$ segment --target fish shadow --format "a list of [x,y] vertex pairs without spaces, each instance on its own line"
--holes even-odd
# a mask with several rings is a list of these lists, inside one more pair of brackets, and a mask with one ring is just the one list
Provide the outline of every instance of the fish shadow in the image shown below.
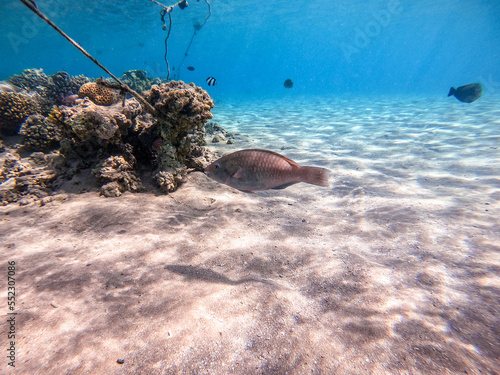
[[170,264],[163,267],[172,272],[184,276],[185,281],[191,281],[195,280],[207,282],[212,283],[224,284],[229,285],[237,285],[249,282],[258,282],[274,286],[276,285],[272,281],[266,280],[257,279],[252,277],[242,278],[238,280],[233,280],[220,273],[214,271],[206,268],[198,267],[187,265],[180,265]]

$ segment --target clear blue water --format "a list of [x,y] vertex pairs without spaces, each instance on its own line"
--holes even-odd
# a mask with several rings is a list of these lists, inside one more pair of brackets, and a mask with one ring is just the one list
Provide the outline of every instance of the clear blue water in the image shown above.
[[[412,2],[403,0],[339,1],[299,1],[211,0],[212,14],[202,29],[197,32],[183,64],[175,77],[203,86],[216,99],[221,98],[334,94],[339,95],[446,95],[449,87],[475,82],[484,83],[485,95],[500,94],[500,2],[496,0],[453,0]],[[166,77],[167,72],[164,60],[164,39],[166,35],[160,19],[160,7],[147,0],[119,1],[74,1],[38,0],[37,4],[52,20],[117,76],[130,69],[144,69],[152,76]],[[0,3],[0,52],[0,80],[29,68],[43,68],[48,75],[63,69],[73,75],[82,74],[95,77],[105,74],[45,23],[37,18],[20,1],[4,0]],[[194,30],[193,24],[202,22],[207,14],[208,7],[205,1],[191,0],[186,10],[174,9],[168,57],[171,65],[178,69]],[[209,76],[217,77],[218,86],[208,87],[204,79]],[[282,85],[286,77],[294,80],[293,90],[285,90]],[[196,68],[192,73],[185,68],[190,65]]]
[[[196,172],[172,195],[126,194],[116,199],[99,199],[96,192],[62,198],[41,206],[8,206],[2,211],[0,264],[15,259],[20,265],[20,367],[24,373],[87,373],[306,374],[497,374],[499,369],[500,225],[500,0],[387,0],[301,1],[211,0],[212,16],[196,34],[184,59],[194,28],[207,16],[206,0],[191,0],[186,10],[174,9],[168,56],[173,77],[202,86],[215,100],[214,121],[234,134],[234,144],[212,143],[206,146],[222,155],[241,148],[263,148],[280,152],[301,164],[325,167],[332,171],[330,187],[296,184],[284,190],[270,190],[253,194],[241,193]],[[117,76],[130,69],[145,69],[151,77],[167,77],[160,8],[149,0],[113,1],[37,0],[40,9]],[[96,77],[106,74],[18,1],[0,0],[0,81],[29,68],[42,68],[48,75],[60,71]],[[483,83],[483,97],[470,105],[445,96],[450,88],[474,82]],[[282,86],[288,77],[295,82],[291,91]],[[219,84],[208,87],[206,77],[215,76]],[[126,358],[124,368],[116,364],[116,358]],[[70,183],[78,190],[79,176]]]

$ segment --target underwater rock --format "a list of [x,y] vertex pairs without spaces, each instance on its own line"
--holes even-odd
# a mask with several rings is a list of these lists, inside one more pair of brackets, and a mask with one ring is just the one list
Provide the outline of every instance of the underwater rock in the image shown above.
[[206,135],[210,137],[210,141],[213,143],[224,142],[228,144],[234,144],[234,136],[218,125],[215,122],[211,121],[205,125],[205,129]]
[[22,93],[8,92],[0,92],[0,135],[4,135],[8,136],[17,134],[22,123],[27,117],[38,112],[40,108],[36,102],[28,95]]
[[118,197],[126,191],[137,192],[142,190],[143,188],[142,184],[131,164],[132,163],[127,162],[123,156],[110,156],[91,171],[101,182],[105,183],[101,188],[101,194],[107,197]]
[[26,203],[48,196],[50,194],[52,184],[56,177],[56,173],[53,166],[53,162],[57,157],[57,153],[45,154],[41,152],[35,152],[23,159],[15,150],[5,156],[5,158],[0,168],[0,204],[5,205],[9,203],[22,200]]
[[105,106],[109,106],[116,103],[120,97],[119,92],[111,88],[109,88],[94,82],[90,82],[81,86],[78,92],[78,96],[81,98],[87,97],[94,103],[98,105]]
[[21,136],[21,144],[25,145],[29,149],[37,151],[42,151],[55,149],[59,144],[57,139],[56,130],[53,124],[49,121],[45,122],[45,117],[39,114],[35,114],[28,117],[25,122],[21,126],[19,133]]

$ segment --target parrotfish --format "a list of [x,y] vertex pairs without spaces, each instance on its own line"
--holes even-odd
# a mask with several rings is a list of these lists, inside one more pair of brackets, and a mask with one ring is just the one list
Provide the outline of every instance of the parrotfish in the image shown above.
[[309,166],[300,166],[294,161],[273,151],[256,149],[248,149],[239,151],[223,156],[204,169],[208,176],[218,182],[225,184],[242,191],[249,192],[253,192],[258,190],[277,189],[283,189],[296,183],[303,182],[323,186],[328,186],[328,175],[330,171],[324,168]]
[[474,83],[463,86],[457,88],[451,87],[447,97],[454,95],[458,100],[462,102],[471,103],[478,99],[482,94],[482,85],[478,83]]

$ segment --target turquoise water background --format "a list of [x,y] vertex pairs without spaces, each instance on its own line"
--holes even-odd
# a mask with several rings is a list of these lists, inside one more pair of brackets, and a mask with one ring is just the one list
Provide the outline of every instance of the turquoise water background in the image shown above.
[[[450,87],[476,82],[483,83],[485,95],[500,95],[500,2],[496,0],[423,0],[416,2],[401,0],[303,1],[210,0],[212,15],[194,37],[187,56],[183,58],[194,31],[194,24],[201,23],[208,14],[208,6],[205,0],[190,0],[187,9],[173,9],[171,34],[168,43],[168,59],[173,70],[170,76],[202,86],[215,98],[278,97],[301,95],[446,95]],[[160,15],[161,7],[147,0],[119,1],[73,1],[40,0],[36,2],[43,12],[117,76],[130,69],[145,69],[150,76],[166,78],[167,73],[164,42],[167,32],[163,30]],[[48,75],[63,70],[73,75],[81,74],[96,77],[106,74],[24,6],[20,1],[4,0],[0,3],[0,52],[0,80],[29,68],[42,68]],[[290,78],[295,82],[292,90],[283,89],[283,80]],[[204,79],[214,76],[219,84],[209,88]],[[194,71],[187,71],[186,66],[196,67]]]

